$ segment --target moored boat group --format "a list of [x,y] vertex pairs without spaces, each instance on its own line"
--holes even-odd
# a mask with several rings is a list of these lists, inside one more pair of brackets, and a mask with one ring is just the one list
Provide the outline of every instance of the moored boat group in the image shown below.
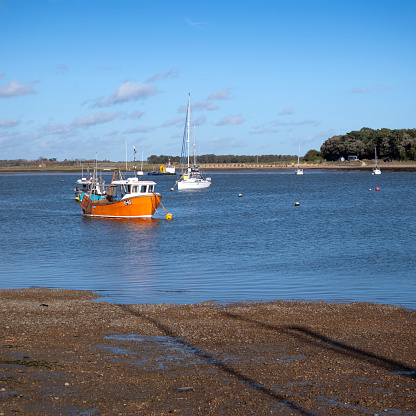
[[[87,179],[83,177],[77,181],[75,189],[75,199],[81,202],[81,208],[84,215],[91,217],[120,218],[151,218],[160,204],[166,212],[166,219],[172,219],[172,215],[168,213],[161,203],[161,195],[155,192],[155,182],[142,180],[137,176],[143,176],[143,171],[135,172],[134,177],[124,178],[119,168],[115,171],[110,184],[106,185],[95,166],[93,175]],[[179,190],[202,190],[210,187],[212,178],[205,178],[197,165],[195,130],[194,126],[193,155],[193,165],[191,161],[190,143],[191,129],[191,107],[189,94],[182,145],[180,164],[180,177],[175,184]],[[154,169],[147,175],[176,175],[175,166],[169,160],[166,165],[161,165],[159,170]],[[299,146],[297,166],[295,170],[295,175],[303,175],[303,170],[299,165],[300,153],[300,139]],[[375,166],[372,171],[372,175],[378,175],[382,172],[377,165],[377,152],[375,148]],[[134,156],[136,151],[134,147]]]
[[[160,204],[166,212],[165,219],[172,220],[172,215],[168,213],[161,203],[161,195],[155,192],[156,182],[142,180],[137,177],[143,175],[142,171],[138,172],[132,177],[124,178],[119,168],[115,171],[110,184],[106,185],[98,171],[97,165],[95,166],[93,175],[89,179],[83,178],[77,181],[75,189],[75,199],[81,202],[81,208],[84,215],[90,217],[117,218],[149,218],[153,216]],[[189,93],[182,148],[180,178],[176,183],[178,190],[196,190],[208,188],[211,184],[211,178],[204,178],[196,164],[195,137],[194,142],[193,167],[190,163],[190,95]],[[161,166],[159,171],[154,170],[147,175],[176,175],[175,167],[169,160],[168,164]],[[136,151],[134,147],[134,156]]]

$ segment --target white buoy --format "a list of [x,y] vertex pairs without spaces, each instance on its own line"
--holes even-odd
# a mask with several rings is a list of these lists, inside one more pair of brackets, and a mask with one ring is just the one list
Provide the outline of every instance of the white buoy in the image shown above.
[[242,197],[242,194],[241,193],[237,196]]
[[300,205],[299,202],[295,202],[295,206],[299,206]]

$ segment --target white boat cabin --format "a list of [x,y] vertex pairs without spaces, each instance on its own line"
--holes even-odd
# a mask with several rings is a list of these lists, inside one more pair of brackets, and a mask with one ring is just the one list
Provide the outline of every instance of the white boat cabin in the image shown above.
[[[140,181],[135,177],[131,178],[113,181],[110,185],[110,189],[108,193],[111,198],[110,200],[120,199],[122,200],[134,197],[142,196],[146,195],[153,194],[156,183],[152,181]],[[120,192],[120,196],[118,199],[118,192]]]

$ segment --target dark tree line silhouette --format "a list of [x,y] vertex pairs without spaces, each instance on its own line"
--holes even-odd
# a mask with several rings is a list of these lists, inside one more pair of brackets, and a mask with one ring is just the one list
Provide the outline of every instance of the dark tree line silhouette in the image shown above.
[[355,155],[362,159],[374,159],[375,149],[377,149],[377,154],[379,158],[385,158],[399,160],[416,160],[416,129],[408,129],[392,130],[384,128],[379,130],[375,130],[368,128],[363,128],[358,131],[352,131],[344,135],[340,135],[334,136],[326,140],[319,150],[321,154],[327,161],[334,161],[341,157],[347,158],[350,155]]

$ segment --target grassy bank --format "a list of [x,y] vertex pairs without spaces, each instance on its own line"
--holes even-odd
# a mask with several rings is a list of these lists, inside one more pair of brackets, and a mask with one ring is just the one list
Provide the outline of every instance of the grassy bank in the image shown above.
[[[40,167],[36,165],[16,166],[0,166],[0,172],[81,172],[83,168],[84,176],[93,170],[93,165],[75,166],[67,165],[61,163],[57,164],[53,164]],[[241,164],[237,163],[227,164],[200,164],[201,170],[209,170],[268,169],[293,169],[298,165],[295,162],[291,163],[283,162],[274,164]],[[374,166],[374,160],[365,160],[357,162],[348,161],[342,162],[328,162],[306,163],[301,163],[300,167],[304,169],[324,169],[371,170]],[[378,166],[383,170],[416,170],[416,162],[413,161],[409,162],[378,162]],[[126,165],[121,163],[114,163],[108,162],[99,165],[101,169],[112,171],[120,166],[121,171],[126,171]],[[154,170],[159,171],[159,166],[144,164],[143,171],[148,172]],[[128,163],[128,170],[133,172],[134,168],[132,163]],[[177,173],[179,173],[179,167],[177,166]]]

